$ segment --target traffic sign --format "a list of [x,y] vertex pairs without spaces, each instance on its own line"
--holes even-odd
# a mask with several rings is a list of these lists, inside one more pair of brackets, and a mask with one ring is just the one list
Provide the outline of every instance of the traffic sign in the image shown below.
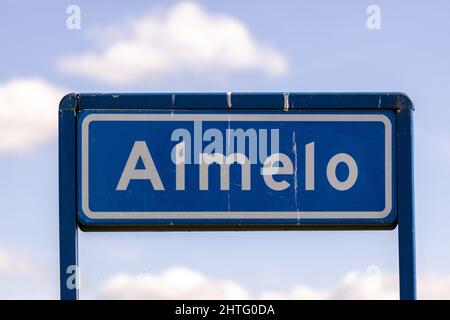
[[62,299],[77,299],[78,260],[77,239],[78,226],[85,231],[146,230],[254,230],[277,229],[390,229],[398,227],[400,299],[416,299],[415,266],[413,152],[413,104],[406,95],[399,93],[317,94],[299,93],[163,93],[159,94],[69,94],[62,99],[59,108],[59,180],[60,282]]
[[263,111],[233,113],[229,111],[222,112],[152,111],[89,111],[80,111],[78,118],[79,174],[79,221],[85,227],[100,225],[168,227],[204,227],[249,226],[256,225],[276,227],[311,225],[321,226],[362,225],[377,227],[393,226],[396,220],[395,171],[395,119],[393,111],[307,112],[296,111],[279,113]]

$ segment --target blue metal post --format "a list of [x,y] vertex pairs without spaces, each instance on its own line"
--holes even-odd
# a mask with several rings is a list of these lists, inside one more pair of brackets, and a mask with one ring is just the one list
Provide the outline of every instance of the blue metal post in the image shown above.
[[400,300],[415,300],[416,296],[415,236],[414,213],[414,183],[413,160],[413,110],[399,110],[397,116],[397,162],[398,184],[398,233],[400,294]]
[[59,256],[60,272],[60,298],[63,300],[76,300],[78,297],[78,271],[77,232],[76,209],[76,118],[75,114],[76,110],[76,94],[69,94],[62,99],[59,108],[59,236],[60,252]]

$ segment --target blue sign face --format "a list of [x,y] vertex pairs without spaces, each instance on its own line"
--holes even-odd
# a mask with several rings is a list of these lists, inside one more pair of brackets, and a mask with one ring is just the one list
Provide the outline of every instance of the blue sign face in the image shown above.
[[99,111],[80,111],[78,118],[78,217],[81,224],[87,226],[105,225],[146,226],[180,225],[187,226],[217,225],[322,226],[373,225],[380,226],[394,225],[396,219],[395,158],[395,119],[392,111],[300,112],[278,113],[262,112],[203,112]]

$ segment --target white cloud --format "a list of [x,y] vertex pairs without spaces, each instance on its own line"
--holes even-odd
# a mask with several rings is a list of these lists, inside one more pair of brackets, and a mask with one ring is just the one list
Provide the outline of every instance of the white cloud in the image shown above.
[[13,256],[8,252],[0,247],[0,273],[3,274],[8,273],[6,274],[27,272],[31,270],[31,269],[27,263],[18,258]]
[[252,299],[332,299],[396,299],[398,295],[398,287],[395,276],[378,272],[359,272],[353,271],[346,274],[336,286],[327,288],[315,288],[304,285],[297,285],[286,291],[264,291],[252,297],[244,287],[233,281],[214,279],[192,270],[176,266],[158,274],[136,274],[122,273],[111,276],[102,287],[99,298],[116,299]]
[[[284,291],[274,291],[268,290],[252,295],[241,285],[233,281],[210,278],[196,271],[181,267],[170,268],[158,274],[138,274],[122,273],[111,276],[104,284],[99,295],[93,297],[111,299],[241,299],[298,300],[353,299],[357,300],[372,299],[399,299],[398,277],[392,272],[382,272],[375,266],[371,266],[365,271],[351,271],[345,274],[336,284],[323,288],[317,288],[306,285],[295,285]],[[439,275],[435,274],[418,277],[418,297],[424,299],[450,299],[450,275]]]
[[200,273],[181,267],[173,267],[159,274],[130,274],[124,273],[114,275],[106,281],[99,297],[109,299],[248,299],[249,295],[243,288],[234,282],[225,280],[219,280],[208,278]]
[[24,151],[45,140],[56,135],[57,130],[58,108],[59,101],[63,95],[63,91],[38,78],[24,78],[20,79],[13,79],[0,84],[0,152],[17,152]]
[[43,266],[33,261],[16,254],[15,250],[10,250],[0,247],[0,299],[54,299],[58,297],[58,290],[57,283],[58,279],[56,270],[49,270],[48,266]]
[[[191,2],[181,2],[162,12],[153,11],[142,17],[129,21],[119,28],[106,27],[95,32],[93,39],[96,44],[104,45],[96,51],[64,57],[57,63],[62,70],[70,74],[83,76],[110,84],[129,84],[144,80],[155,81],[168,76],[181,73],[210,75],[246,71],[258,71],[270,75],[279,75],[286,72],[287,62],[285,57],[271,46],[257,42],[242,22],[230,16],[208,12],[198,4]],[[106,38],[111,40],[105,45]]]
[[418,278],[418,299],[441,299],[450,300],[450,275],[429,274]]
[[341,280],[334,287],[324,288],[314,288],[302,285],[295,286],[287,292],[266,292],[262,293],[261,298],[266,299],[292,299],[296,300],[309,299],[332,299],[352,299],[356,300],[373,299],[398,299],[398,290],[397,278],[393,275],[389,273],[382,273],[376,268],[368,268],[367,272],[353,271],[349,272],[343,276]]

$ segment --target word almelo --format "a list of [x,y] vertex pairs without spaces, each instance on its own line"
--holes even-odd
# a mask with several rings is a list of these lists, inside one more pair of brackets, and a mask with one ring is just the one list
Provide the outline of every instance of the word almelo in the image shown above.
[[[251,163],[248,157],[242,153],[234,153],[227,155],[220,153],[199,153],[199,190],[209,190],[209,167],[213,164],[218,164],[220,168],[220,190],[230,190],[230,168],[233,163],[241,166],[241,190],[251,190]],[[132,180],[149,180],[156,191],[166,190],[150,151],[145,141],[135,141],[116,188],[119,191],[126,191]],[[298,177],[297,168],[297,159],[295,159],[295,168],[291,159],[285,153],[275,153],[265,158],[260,174],[268,188],[275,191],[283,191],[292,185],[282,177],[275,180],[276,175],[294,175],[294,179]],[[340,191],[349,190],[355,183],[358,176],[358,168],[354,159],[346,153],[338,153],[329,160],[326,171],[328,181],[333,188]],[[176,190],[185,191],[186,146],[184,141],[175,145],[171,153],[176,156],[173,160],[175,167]],[[305,190],[310,191],[315,190],[315,141],[305,145],[305,172],[304,176],[305,182]],[[344,181],[340,181],[336,174],[337,165],[343,162],[348,168],[348,176]],[[140,159],[143,163],[144,169],[136,168]]]

